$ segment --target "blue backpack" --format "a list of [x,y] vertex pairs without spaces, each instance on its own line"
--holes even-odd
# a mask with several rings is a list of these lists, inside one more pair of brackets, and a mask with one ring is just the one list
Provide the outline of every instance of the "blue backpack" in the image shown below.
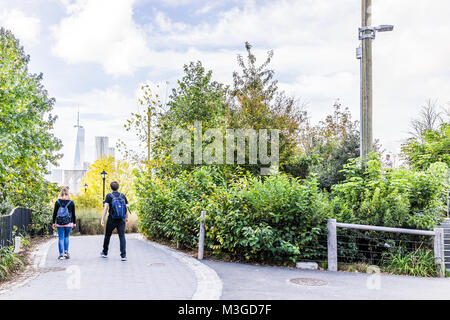
[[113,195],[115,194],[111,193],[112,199],[112,211],[111,218],[114,219],[125,219],[127,211],[127,209],[125,201],[121,194],[120,193],[118,197]]
[[60,206],[57,212],[56,223],[59,225],[66,225],[72,222],[71,214],[70,213],[68,209],[68,207],[71,203],[73,201],[67,201],[69,202],[65,205],[67,206],[62,206],[61,202],[58,199],[58,202]]

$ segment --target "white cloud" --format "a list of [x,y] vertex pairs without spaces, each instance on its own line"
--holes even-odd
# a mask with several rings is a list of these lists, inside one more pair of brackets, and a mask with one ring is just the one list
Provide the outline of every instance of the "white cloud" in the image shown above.
[[52,49],[52,53],[69,63],[90,62],[102,64],[105,73],[114,75],[131,74],[140,67],[148,64],[148,57],[149,51],[146,44],[145,34],[132,18],[134,0],[100,0],[94,1],[78,0],[72,3],[66,3],[68,17],[62,19],[59,25],[51,27],[56,42]]
[[[265,51],[273,48],[275,53],[272,65],[280,82],[280,87],[300,98],[310,106],[310,113],[315,116],[330,112],[333,101],[339,97],[344,105],[351,108],[354,119],[359,119],[359,63],[355,58],[355,48],[359,43],[357,39],[357,29],[360,24],[360,1],[318,1],[308,0],[286,1],[282,0],[265,3],[249,2],[242,8],[235,7],[219,14],[217,21],[205,23],[182,23],[172,19],[164,13],[158,13],[159,19],[164,20],[164,29],[155,24],[150,40],[151,45],[179,51],[189,46],[189,51],[209,59],[213,51],[217,56],[220,49],[229,54],[233,52],[230,48],[243,48],[244,41],[250,41],[259,60],[264,59]],[[418,114],[419,108],[428,98],[437,99],[443,103],[450,101],[450,42],[445,41],[450,33],[450,25],[447,16],[450,11],[450,2],[442,0],[431,1],[419,0],[415,1],[401,0],[396,1],[378,0],[373,6],[373,25],[395,24],[394,32],[378,34],[373,46],[374,133],[388,149],[398,150],[399,144],[407,135],[410,119]],[[215,60],[210,64],[219,78],[230,78],[231,71],[237,68],[234,56],[231,63]],[[244,49],[239,52],[245,55]]]
[[14,35],[23,43],[33,45],[39,42],[38,38],[40,31],[40,21],[37,17],[28,16],[23,12],[17,9],[5,9],[0,12],[0,26],[4,27],[7,29],[11,30]]
[[[359,63],[355,58],[355,47],[359,45],[356,32],[360,24],[360,2],[351,0],[331,1],[300,0],[258,1],[241,1],[243,5],[224,10],[206,22],[192,21],[185,17],[181,21],[176,19],[163,9],[147,12],[154,19],[150,25],[140,26],[133,20],[133,0],[105,1],[65,0],[68,14],[54,30],[56,42],[52,52],[70,63],[89,62],[101,64],[107,74],[131,74],[140,68],[147,68],[152,79],[171,80],[182,73],[182,65],[190,61],[201,60],[207,69],[213,69],[215,79],[230,84],[232,70],[238,69],[236,58],[237,52],[245,56],[244,42],[248,41],[254,45],[254,52],[261,63],[268,49],[274,49],[273,67],[280,82],[280,87],[308,104],[310,112],[316,119],[329,112],[334,101],[339,97],[343,105],[351,108],[354,119],[359,119]],[[445,41],[450,33],[450,24],[447,16],[450,11],[450,2],[445,0],[425,1],[391,0],[377,0],[373,5],[373,24],[395,24],[394,32],[378,34],[373,46],[374,136],[381,138],[383,144],[391,150],[398,150],[399,142],[406,137],[410,119],[417,114],[420,107],[428,98],[437,99],[443,103],[450,101],[450,42]],[[179,10],[186,11],[186,4],[196,5],[193,20],[204,14],[212,14],[215,4],[190,0],[162,2],[158,1],[136,0],[140,2],[154,2],[166,6],[183,5]]]

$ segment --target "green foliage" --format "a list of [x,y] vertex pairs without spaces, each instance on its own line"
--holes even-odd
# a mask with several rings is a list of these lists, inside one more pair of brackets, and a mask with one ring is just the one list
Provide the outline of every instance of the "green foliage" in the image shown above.
[[30,233],[34,235],[49,235],[49,229],[52,223],[52,212],[50,207],[46,206],[45,210],[47,211],[43,212],[37,212],[32,215],[32,222],[30,228]]
[[320,193],[316,180],[302,181],[291,179],[284,175],[270,176],[263,180],[257,177],[244,177],[227,185],[220,169],[213,167],[200,167],[189,173],[185,171],[169,181],[147,179],[143,176],[139,176],[137,188],[140,229],[148,238],[158,239],[162,238],[177,241],[186,247],[193,248],[197,246],[199,219],[201,211],[206,210],[208,214],[206,220],[206,246],[218,255],[226,253],[234,257],[253,261],[276,262],[294,261],[298,258],[313,258],[321,247],[318,240],[326,227],[326,198]]
[[[260,66],[256,64],[256,56],[252,53],[250,44],[246,42],[245,46],[247,53],[247,62],[245,62],[241,55],[238,55],[238,64],[242,70],[233,72],[233,79],[234,85],[233,90],[229,90],[227,122],[229,127],[235,129],[275,129],[280,130],[279,143],[279,161],[282,166],[289,163],[296,152],[300,125],[306,120],[306,112],[297,103],[293,98],[286,96],[283,92],[278,89],[277,80],[274,80],[274,71],[268,68],[273,56],[273,51],[269,51],[267,58]],[[261,165],[245,165],[244,168],[254,173],[259,174]]]
[[131,113],[130,117],[124,125],[126,131],[133,133],[137,139],[138,143],[138,149],[129,147],[127,143],[120,138],[117,144],[117,147],[124,156],[125,159],[130,161],[134,166],[139,167],[143,166],[149,168],[151,164],[152,145],[155,141],[154,137],[156,133],[154,126],[155,119],[159,119],[163,113],[164,109],[163,103],[160,94],[162,88],[159,84],[154,87],[147,83],[141,86],[140,91],[141,97],[139,101],[140,106],[139,111],[135,113]]
[[349,159],[359,157],[359,134],[357,121],[352,121],[350,112],[348,108],[342,109],[341,105],[338,101],[333,104],[334,109],[333,114],[328,115],[325,119],[314,126],[310,126],[308,122],[301,130],[300,139],[301,153],[283,168],[284,171],[289,173],[296,177],[305,178],[312,174],[317,176],[320,187],[330,190],[332,185],[339,183],[345,179],[342,169]]
[[7,200],[2,200],[4,201],[0,201],[0,216],[2,215],[6,215],[10,213],[13,208],[13,205]]
[[325,233],[327,200],[319,190],[317,182],[315,179],[302,181],[295,179],[291,179],[281,174],[276,176],[270,176],[263,180],[257,177],[239,180],[231,186],[231,197],[219,198],[216,202],[222,204],[214,211],[211,228],[208,232],[208,236],[214,240],[210,247],[217,251],[217,246],[213,242],[219,242],[221,249],[240,257],[244,257],[249,260],[282,262],[288,260],[294,262],[298,259],[310,259],[316,257],[322,248],[318,238]]
[[410,138],[406,143],[402,145],[402,154],[411,167],[418,170],[425,170],[432,164],[438,162],[443,162],[450,166],[450,123],[443,123],[439,129],[427,129],[422,134],[422,139],[414,138]]
[[[251,51],[251,46],[247,43],[248,62],[246,65],[240,55],[237,60],[242,71],[233,73],[234,87],[232,91],[225,85],[212,80],[212,71],[207,71],[200,62],[184,65],[184,74],[173,90],[167,105],[169,108],[155,115],[156,127],[152,140],[152,157],[151,166],[157,169],[154,173],[172,175],[183,170],[192,170],[194,165],[175,165],[171,159],[171,152],[176,142],[171,139],[173,131],[180,128],[190,130],[193,150],[194,122],[199,120],[202,124],[202,135],[209,129],[217,129],[225,136],[225,129],[276,129],[280,130],[279,154],[280,164],[287,163],[295,153],[298,129],[305,116],[305,112],[299,109],[294,99],[285,96],[277,87],[277,81],[273,80],[274,71],[267,68],[271,58],[271,52],[265,62],[261,66],[256,65],[256,58]],[[138,117],[134,115],[126,125],[128,129],[132,126],[139,127],[145,122],[145,116]],[[259,176],[261,164],[253,165],[245,164],[243,168]],[[148,105],[160,104],[150,96],[146,98]],[[203,139],[202,149],[210,144],[212,139]],[[139,139],[143,142],[149,137],[142,133]],[[235,169],[228,166],[228,171],[232,172]],[[139,131],[145,133],[145,128]],[[248,154],[244,157],[248,160]]]
[[51,114],[55,100],[48,97],[47,92],[41,83],[42,79],[42,74],[37,75],[29,73],[28,68],[29,58],[10,31],[0,28],[0,35],[0,172],[0,200],[9,202],[14,206],[22,206],[31,208],[38,212],[46,209],[55,190],[55,186],[47,182],[43,177],[47,172],[46,168],[49,163],[55,164],[60,155],[55,153],[61,148],[61,141],[53,136],[51,132],[56,117]]
[[[152,140],[152,160],[146,170],[137,170],[135,184],[140,231],[149,238],[170,240],[188,248],[197,248],[200,212],[206,210],[206,248],[218,257],[229,256],[242,260],[283,263],[301,260],[322,260],[326,254],[326,219],[333,216],[342,222],[410,228],[431,229],[442,219],[443,207],[441,197],[449,173],[447,160],[448,148],[446,140],[436,136],[430,137],[432,160],[425,166],[416,166],[413,170],[403,169],[384,170],[378,157],[374,155],[363,169],[355,158],[359,156],[359,142],[358,121],[352,121],[348,108],[343,109],[339,102],[334,103],[334,112],[315,126],[310,126],[304,113],[294,100],[278,90],[273,70],[268,67],[274,54],[271,50],[263,63],[258,65],[250,45],[246,43],[247,57],[246,61],[239,55],[237,60],[241,70],[233,73],[233,85],[232,89],[212,80],[212,71],[206,71],[200,62],[185,65],[183,76],[170,96],[169,109],[156,112],[161,103],[151,94],[144,95],[145,103],[157,121]],[[194,121],[202,121],[202,133],[211,128],[254,129],[280,129],[280,162],[281,174],[259,178],[260,165],[229,166],[174,165],[169,156],[175,144],[171,137],[175,128],[188,129],[193,144]],[[364,232],[362,241],[355,236],[350,237],[351,243],[339,243],[339,253],[350,252],[349,260],[365,262],[355,268],[364,269],[369,259],[379,259],[386,247],[368,258],[362,252],[361,245],[371,250],[378,245],[373,234]],[[149,147],[148,112],[127,122],[128,129],[139,126],[140,140]],[[404,238],[387,240],[397,248]],[[380,148],[375,142],[374,149],[378,153]],[[211,142],[203,140],[203,147]]]
[[[225,129],[225,121],[226,107],[225,102],[227,89],[224,85],[212,80],[212,71],[206,71],[200,61],[184,66],[184,75],[177,83],[177,87],[173,89],[168,104],[169,109],[158,115],[156,122],[156,133],[153,140],[152,150],[154,160],[152,165],[157,168],[157,172],[161,174],[173,174],[181,170],[192,169],[192,165],[175,165],[171,159],[170,154],[175,144],[172,138],[172,134],[175,129],[187,129],[191,132],[192,150],[193,148],[193,126],[195,121],[201,121],[202,125],[202,133],[211,128],[220,128]],[[203,147],[207,144],[204,140]]]
[[440,197],[445,187],[444,180],[448,169],[445,164],[437,164],[425,172],[420,172],[403,168],[383,171],[381,167],[381,161],[376,155],[372,154],[371,158],[367,163],[366,169],[362,169],[355,158],[344,167],[345,181],[332,187],[331,198],[331,210],[338,220],[344,222],[396,227],[431,229],[442,220],[443,210],[443,204]]
[[3,281],[8,280],[11,274],[19,270],[23,267],[25,263],[21,257],[16,255],[13,251],[13,246],[0,246],[0,282]]

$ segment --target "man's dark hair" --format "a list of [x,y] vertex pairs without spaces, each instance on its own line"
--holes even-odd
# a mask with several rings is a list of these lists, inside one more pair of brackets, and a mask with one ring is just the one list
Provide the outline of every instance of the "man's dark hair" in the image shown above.
[[119,183],[116,181],[112,181],[114,182],[111,182],[110,186],[113,191],[117,191],[119,188]]

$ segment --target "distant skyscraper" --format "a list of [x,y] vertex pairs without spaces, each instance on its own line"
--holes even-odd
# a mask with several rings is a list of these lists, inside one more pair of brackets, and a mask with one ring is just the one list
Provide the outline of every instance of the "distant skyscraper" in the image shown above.
[[77,129],[77,133],[76,144],[74,162],[74,169],[76,170],[80,170],[84,169],[83,167],[84,163],[85,143],[85,129],[80,125],[79,118],[79,111],[78,114],[77,123],[74,127],[78,128]]
[[97,159],[99,159],[104,156],[108,156],[109,154],[109,141],[108,137],[102,136],[98,136],[96,137],[95,138],[96,158]]
[[115,149],[114,147],[110,147],[109,150],[108,155],[111,157],[115,158]]

